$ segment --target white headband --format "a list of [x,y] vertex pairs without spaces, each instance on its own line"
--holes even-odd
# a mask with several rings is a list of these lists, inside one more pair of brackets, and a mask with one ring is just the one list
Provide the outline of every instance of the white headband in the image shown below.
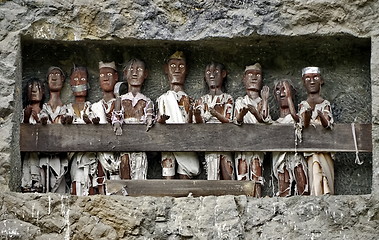
[[306,74],[310,73],[321,74],[320,68],[318,67],[305,67],[307,68],[303,68],[302,71],[302,76],[304,76]]

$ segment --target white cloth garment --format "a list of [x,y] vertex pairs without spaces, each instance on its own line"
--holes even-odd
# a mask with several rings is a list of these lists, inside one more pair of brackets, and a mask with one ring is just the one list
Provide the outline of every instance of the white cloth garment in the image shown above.
[[[276,178],[279,179],[279,173],[284,173],[284,168],[286,168],[289,174],[290,181],[290,185],[295,181],[296,183],[295,170],[296,167],[301,166],[304,172],[307,179],[308,179],[308,171],[307,164],[302,153],[286,152],[273,152],[272,155],[273,169],[273,173]],[[293,124],[295,123],[290,113],[283,118],[280,118],[276,120],[277,123],[282,124]],[[304,193],[299,193],[296,185],[295,184],[294,195],[301,195]],[[308,184],[307,184],[304,191],[307,192],[308,190]],[[279,195],[279,192],[276,194]]]
[[[167,124],[174,123],[183,124],[188,122],[188,113],[183,106],[179,105],[180,100],[184,97],[188,97],[186,93],[182,91],[177,92],[170,90],[164,94],[160,96],[157,100],[158,106],[158,116],[165,114],[171,117],[166,121]],[[163,168],[162,173],[163,176],[175,176],[175,160],[178,164],[178,173],[187,175],[190,178],[199,174],[200,172],[200,168],[198,159],[196,153],[192,152],[162,152],[162,161],[166,159],[172,159],[172,164],[170,168]]]
[[[333,155],[330,153],[318,153],[304,153],[308,163],[308,168],[309,182],[310,194],[313,195],[334,194],[334,168]],[[311,125],[321,125],[321,121],[318,116],[317,111],[321,111],[323,113],[328,115],[330,119],[329,123],[328,128],[332,128],[332,125],[334,122],[331,110],[331,106],[329,101],[325,100],[319,104],[316,104],[311,116]],[[299,105],[299,115],[301,116],[308,109],[312,109],[307,101],[302,101]]]

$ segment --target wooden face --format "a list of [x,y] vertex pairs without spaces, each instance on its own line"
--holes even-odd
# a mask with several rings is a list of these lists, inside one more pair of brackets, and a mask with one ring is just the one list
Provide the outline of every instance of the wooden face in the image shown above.
[[184,85],[185,80],[187,71],[186,63],[184,59],[170,59],[166,67],[166,73],[167,73],[170,84],[179,85]]
[[52,91],[61,91],[61,90],[63,87],[63,81],[64,83],[63,75],[61,71],[57,69],[53,69],[53,70],[49,72],[48,77],[48,82],[49,90]]
[[108,67],[105,67],[100,69],[100,76],[99,74],[100,85],[101,89],[106,92],[110,92],[113,91],[114,87],[118,80],[118,76],[117,72],[113,69]]
[[243,79],[243,83],[246,89],[249,90],[260,91],[262,87],[262,72],[259,70],[247,70],[244,75]]
[[30,102],[40,102],[42,99],[44,92],[43,94],[42,86],[37,82],[32,82],[28,87],[28,98]]
[[[70,85],[73,86],[87,85],[88,81],[88,77],[86,71],[84,70],[76,70],[71,74],[70,79]],[[86,96],[87,94],[87,90],[84,90],[79,92],[75,91],[73,93],[74,96]]]
[[291,91],[290,89],[288,90],[286,88],[284,84],[286,83],[282,81],[280,81],[275,87],[275,97],[280,107],[283,108],[289,107],[288,101],[289,95],[290,94],[286,91]]
[[209,65],[208,65],[205,70],[205,81],[206,81],[209,88],[212,89],[220,89],[222,86],[224,78],[226,75],[226,71],[221,69],[221,67],[213,64]]
[[321,85],[323,84],[323,81],[320,74],[318,73],[306,73],[308,74],[304,74],[304,75],[302,78],[304,86],[306,89],[308,94],[311,93],[311,94],[318,93],[319,93],[321,89]]
[[144,82],[144,81],[147,77],[147,71],[143,62],[139,61],[135,61],[126,69],[125,69],[124,73],[126,77],[126,79],[129,85],[134,86],[141,86]]

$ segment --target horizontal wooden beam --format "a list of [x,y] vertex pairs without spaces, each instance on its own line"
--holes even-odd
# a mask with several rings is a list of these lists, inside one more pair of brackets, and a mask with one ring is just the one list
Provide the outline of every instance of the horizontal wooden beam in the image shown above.
[[107,195],[141,196],[162,196],[183,197],[192,196],[196,197],[201,196],[208,196],[212,195],[216,196],[225,195],[245,195],[252,196],[254,192],[255,186],[254,181],[242,181],[224,180],[220,181],[212,180],[108,180],[105,182],[106,186]]
[[[123,125],[123,136],[116,136],[113,131],[111,125],[61,125],[57,124],[47,125],[35,125],[21,124],[20,129],[20,151],[60,152],[77,151],[192,151],[200,152],[211,151],[295,151],[294,127],[290,125],[284,125],[274,124],[270,125],[252,124],[246,124],[242,126],[237,126],[233,124],[175,124],[165,125],[157,124],[146,133],[144,125]],[[306,128],[303,132],[303,142],[299,143],[296,150],[300,152],[355,152],[352,130],[351,124],[336,124],[333,130],[325,129],[320,126]],[[371,124],[355,124],[357,145],[360,152],[372,152]]]

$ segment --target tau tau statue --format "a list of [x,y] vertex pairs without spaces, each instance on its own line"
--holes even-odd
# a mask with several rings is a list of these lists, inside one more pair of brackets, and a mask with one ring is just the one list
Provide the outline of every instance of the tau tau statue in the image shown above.
[[[304,128],[306,128],[310,125],[321,125],[325,128],[332,128],[333,120],[330,102],[322,98],[320,94],[321,92],[321,86],[323,85],[324,81],[321,75],[321,70],[317,67],[307,67],[302,70],[302,78],[303,84],[307,92],[307,99],[299,104],[299,114],[301,122]],[[308,163],[308,168],[310,193],[312,195],[334,194],[334,165],[332,157],[330,153],[304,153]]]
[[[126,65],[123,72],[124,74],[124,80],[126,80],[128,84],[128,92],[117,98],[116,107],[113,112],[112,123],[116,129],[116,135],[122,134],[121,125],[125,123],[128,124],[147,124],[147,131],[153,125],[154,111],[154,104],[150,99],[141,93],[141,89],[144,82],[148,75],[148,71],[144,62],[138,59],[131,59]],[[147,160],[147,156],[145,152],[129,152],[120,154],[120,175],[121,179],[132,179],[139,180],[146,179],[148,163]]]
[[[196,123],[228,123],[232,121],[234,100],[233,100],[232,96],[222,91],[223,84],[227,74],[226,70],[223,64],[212,62],[206,66],[204,79],[208,86],[209,93],[196,100],[194,108],[194,119]],[[206,152],[205,156],[207,172],[207,180],[234,180],[234,166],[231,152]]]
[[[165,73],[167,76],[170,86],[170,90],[169,90],[157,99],[158,109],[157,118],[157,122],[163,124],[167,123],[168,124],[174,123],[179,124],[192,123],[192,117],[190,112],[191,104],[190,98],[184,91],[184,87],[186,76],[188,71],[185,57],[182,51],[178,51],[169,57],[167,62],[164,66]],[[190,152],[162,152],[162,176],[167,179],[171,179],[175,177],[176,162],[178,164],[177,169],[180,178],[186,179],[187,178],[191,178],[199,174],[200,172],[199,162],[196,153]]]
[[[273,168],[273,172],[278,181],[278,193],[275,195],[283,197],[294,195],[308,195],[308,172],[307,165],[303,156],[301,153],[283,152],[272,152]],[[276,121],[276,123],[283,124],[294,124],[298,122],[299,118],[297,114],[293,100],[294,93],[295,91],[290,81],[291,80],[280,80],[274,83],[274,95],[279,107],[280,116]]]
[[[44,183],[43,182],[45,179],[43,170],[40,166],[40,161],[38,152],[26,152],[23,157],[22,168],[22,179],[21,188],[22,192],[43,192]],[[40,122],[40,114],[44,97],[44,92],[43,83],[37,78],[33,78],[28,80],[24,90],[25,104],[23,112],[23,123],[36,124]]]
[[[70,172],[72,184],[71,185],[71,194],[80,196],[93,195],[97,193],[96,189],[97,187],[97,157],[95,152],[70,152],[68,155],[71,162],[71,167]],[[87,92],[89,88],[88,79],[88,72],[86,67],[76,66],[71,70],[70,80],[70,84],[75,100],[74,102],[66,105],[67,115],[72,117],[73,121],[72,124],[98,124],[100,120],[99,117],[95,117],[91,109],[91,103],[86,100]]]
[[[59,123],[63,124],[72,122],[72,117],[66,115],[66,106],[62,102],[60,96],[63,85],[65,80],[65,76],[62,70],[58,67],[50,67],[47,74],[47,78],[50,95],[50,99],[47,103],[43,104],[43,108],[41,112],[41,124],[52,123],[54,124]],[[67,193],[69,188],[66,183],[65,176],[68,170],[68,160],[66,154],[50,153],[51,154],[46,154],[42,157],[40,157],[40,165],[44,170],[46,178],[46,183],[45,188],[47,193],[48,192]]]
[[[242,81],[245,87],[247,95],[237,98],[235,105],[234,118],[234,123],[238,125],[245,124],[271,123],[271,117],[270,117],[268,104],[269,90],[269,86],[263,86],[262,73],[262,69],[260,63],[253,64],[255,65],[246,66]],[[263,168],[264,152],[236,152],[235,155],[237,180],[254,180],[256,184],[254,196],[261,197],[261,191],[264,181],[262,174],[263,172]]]
[[64,124],[67,122],[72,122],[72,120],[69,116],[66,120],[66,109],[62,102],[60,97],[61,91],[63,87],[65,76],[62,70],[58,67],[49,67],[47,75],[48,86],[50,94],[50,98],[47,103],[43,104],[43,108],[41,114],[41,120],[42,124],[51,123],[60,123]]
[[[114,89],[115,85],[118,81],[118,73],[116,67],[115,62],[103,63],[105,62],[99,62],[99,79],[100,87],[103,93],[103,97],[99,102],[93,103],[91,108],[94,115],[100,119],[99,122],[101,124],[106,124],[111,123],[112,119],[112,113],[115,107],[115,100]],[[98,163],[98,189],[100,194],[105,194],[104,181],[107,179],[117,180],[120,179],[119,172],[120,161],[115,157],[114,153],[110,152],[97,152],[99,162]]]

